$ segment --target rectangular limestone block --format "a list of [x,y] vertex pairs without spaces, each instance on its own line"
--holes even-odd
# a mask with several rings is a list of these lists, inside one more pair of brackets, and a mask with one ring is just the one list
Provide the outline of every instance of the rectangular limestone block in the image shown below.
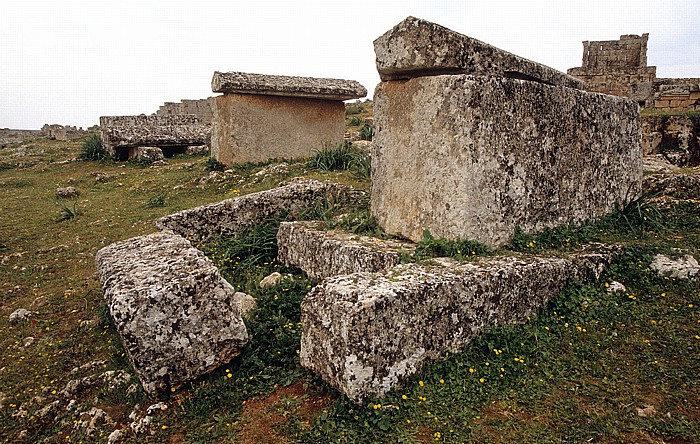
[[273,159],[289,159],[310,157],[326,146],[333,147],[343,142],[345,127],[344,123],[345,109],[342,101],[264,95],[242,94],[226,94],[215,97],[215,113],[212,130],[211,152],[213,158],[227,165],[251,162],[261,162]]
[[377,69],[383,81],[444,74],[468,74],[477,76],[504,77],[533,80],[549,84],[566,86],[572,88],[583,89],[582,81],[554,69],[513,54],[431,22],[413,17],[409,17],[374,41]]
[[318,220],[310,222],[281,222],[277,236],[279,261],[286,265],[300,268],[312,279],[319,280],[332,276],[350,274],[356,272],[377,272],[387,270],[399,264],[403,255],[412,255],[416,245],[392,240],[385,240],[334,230],[319,229]]
[[209,258],[183,238],[170,232],[163,232],[129,239],[112,244],[99,250],[95,257],[96,268],[110,312],[129,358],[142,383],[144,390],[150,394],[168,393],[228,362],[239,354],[248,341],[248,334],[239,311],[239,300],[235,290],[220,274]]
[[230,236],[273,218],[289,213],[304,211],[317,204],[330,202],[341,203],[357,198],[359,192],[347,186],[310,180],[299,180],[279,187],[185,210],[162,217],[155,223],[158,230],[170,230],[192,241],[203,241],[212,236]]
[[238,72],[220,72],[216,71],[212,79],[212,92],[263,95],[270,95],[292,97],[299,97],[341,101],[346,100],[364,98],[367,94],[367,90],[358,81],[339,79],[272,75]]
[[382,82],[375,91],[375,134],[372,149],[372,212],[385,232],[419,242],[427,229],[434,237],[477,240],[493,247],[508,243],[517,227],[527,232],[603,216],[640,190],[642,172],[639,106],[629,99],[518,80],[450,75],[415,78],[407,81]]
[[302,336],[300,354],[301,363],[354,401],[360,403],[368,397],[381,397],[419,371],[426,362],[437,360],[461,349],[486,328],[525,320],[560,292],[570,280],[587,276],[590,269],[598,273],[610,263],[610,254],[585,254],[576,259],[529,257],[525,258],[503,257],[483,258],[472,263],[453,264],[449,267],[411,264],[401,265],[385,273],[359,273],[328,278],[310,292],[303,301],[301,307]]

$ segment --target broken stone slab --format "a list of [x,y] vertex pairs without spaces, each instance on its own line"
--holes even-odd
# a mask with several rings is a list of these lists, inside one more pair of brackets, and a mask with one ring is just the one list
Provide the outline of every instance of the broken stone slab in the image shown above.
[[100,249],[95,258],[98,276],[103,288],[108,307],[124,346],[145,390],[151,394],[178,388],[187,382],[205,374],[236,357],[249,338],[239,311],[239,302],[231,285],[222,278],[218,270],[208,258],[185,239],[171,232],[161,232],[121,241]]
[[687,254],[675,260],[668,257],[662,254],[657,254],[653,259],[650,265],[650,268],[662,276],[666,276],[674,278],[694,280],[700,277],[700,265],[693,255]]
[[518,56],[434,23],[413,17],[409,17],[374,41],[377,69],[382,81],[408,79],[423,76],[454,74],[521,79],[578,89],[583,89],[584,82],[573,77],[546,66]]
[[356,272],[377,272],[387,270],[401,263],[402,257],[413,254],[415,248],[415,244],[356,235],[336,230],[318,230],[318,222],[282,222],[277,235],[278,247],[278,260],[286,265],[300,268],[312,279],[319,280],[332,276],[350,274]]
[[165,116],[153,115],[139,115],[135,116],[100,116],[100,123],[101,138],[106,151],[112,156],[121,156],[127,158],[138,153],[132,149],[141,146],[145,147],[149,146],[172,150],[176,147],[182,147],[183,153],[187,146],[209,145],[211,137],[211,126],[200,123],[194,115],[169,115]]
[[[575,261],[565,258],[525,257],[486,257],[473,262],[434,267],[415,264],[400,265],[385,273],[358,273],[327,278],[307,295],[301,305],[302,334],[300,355],[301,363],[358,404],[368,397],[381,397],[394,388],[401,386],[407,378],[419,371],[425,363],[437,360],[460,350],[487,327],[521,322],[534,315],[548,300],[561,292],[568,282],[579,277],[580,270]],[[594,268],[610,263],[611,255],[602,253]],[[591,254],[581,263],[584,268],[593,265]]]
[[156,222],[156,227],[160,230],[171,230],[180,235],[195,242],[202,241],[214,235],[232,235],[272,218],[288,213],[292,214],[304,211],[316,204],[327,202],[343,202],[356,198],[359,192],[350,187],[311,180],[299,180],[283,186],[226,200],[216,203],[185,210],[163,217]]
[[220,72],[216,71],[212,79],[212,92],[225,93],[284,96],[340,101],[363,98],[368,94],[366,88],[356,81],[339,79],[290,76],[270,75],[239,72]]
[[639,113],[638,105],[629,99],[513,79],[445,75],[379,83],[375,91],[374,104],[376,129],[372,146],[372,213],[387,233],[420,242],[426,229],[436,238],[475,240],[491,246],[500,246],[510,241],[517,227],[529,233],[551,227],[594,219],[613,211],[619,203],[640,192],[642,173]]

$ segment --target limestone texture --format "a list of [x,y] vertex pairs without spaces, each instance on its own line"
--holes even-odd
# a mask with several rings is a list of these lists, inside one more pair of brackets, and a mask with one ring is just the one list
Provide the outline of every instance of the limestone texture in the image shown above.
[[349,187],[312,180],[300,180],[276,188],[246,195],[216,203],[181,211],[161,218],[156,223],[158,230],[170,230],[192,241],[199,242],[215,235],[231,235],[244,230],[269,219],[287,213],[293,213],[305,210],[317,203],[326,202],[339,202],[356,198],[358,192]]
[[364,272],[327,278],[306,296],[301,305],[302,336],[300,353],[301,365],[310,369],[354,401],[360,403],[368,397],[381,397],[393,388],[400,387],[407,378],[420,370],[425,363],[439,359],[459,350],[486,327],[522,321],[531,316],[551,298],[559,293],[569,281],[589,272],[578,267],[604,267],[611,259],[611,255],[604,252],[598,255],[587,254],[585,260],[579,262],[565,258],[516,257],[498,257],[482,258],[474,262],[433,267],[414,264],[400,265],[385,273]]
[[359,272],[374,272],[385,271],[401,263],[402,254],[412,254],[416,245],[390,240],[385,240],[333,230],[318,230],[318,222],[282,222],[277,235],[278,247],[278,260],[286,265],[301,268],[311,279],[320,280],[330,276],[343,275]]
[[200,123],[194,115],[176,115],[170,116],[148,115],[140,115],[136,116],[100,116],[100,126],[102,141],[106,151],[112,156],[121,154],[124,149],[134,148],[142,146],[155,147],[163,147],[199,145],[209,145],[211,136],[211,126]]
[[687,279],[694,280],[700,278],[700,265],[693,255],[687,254],[675,260],[661,254],[657,254],[654,258],[650,265],[651,269],[656,271],[659,275],[664,276],[681,279]]
[[642,134],[642,149],[644,155],[660,155],[673,164],[679,166],[695,166],[700,165],[700,115],[685,114],[687,115],[675,115],[645,116],[641,118]]
[[212,92],[225,93],[284,96],[288,97],[297,97],[338,101],[363,98],[367,95],[367,90],[358,81],[338,79],[288,76],[271,75],[237,72],[220,72],[216,71],[212,79]]
[[212,126],[211,155],[218,161],[227,165],[251,162],[261,162],[273,159],[289,159],[310,157],[325,147],[334,147],[343,142],[345,131],[344,117],[345,109],[343,102],[338,100],[322,100],[303,97],[287,97],[252,94],[225,94],[214,98],[215,118]]
[[239,312],[239,305],[233,287],[224,280],[212,262],[185,239],[170,232],[162,232],[117,242],[98,251],[95,258],[98,276],[103,288],[108,307],[124,346],[145,390],[152,394],[179,388],[187,382],[205,374],[236,357],[249,338]]
[[419,242],[427,229],[435,238],[471,239],[493,246],[503,245],[511,239],[516,227],[530,233],[554,226],[597,218],[613,210],[615,205],[640,192],[642,169],[638,104],[628,99],[514,79],[445,75],[379,83],[375,91],[375,134],[372,147],[372,212],[385,232]]
[[583,89],[583,82],[554,69],[518,56],[434,23],[413,17],[409,17],[374,41],[377,69],[382,81],[405,79],[426,76],[449,74],[467,74],[479,76],[516,78],[579,89]]

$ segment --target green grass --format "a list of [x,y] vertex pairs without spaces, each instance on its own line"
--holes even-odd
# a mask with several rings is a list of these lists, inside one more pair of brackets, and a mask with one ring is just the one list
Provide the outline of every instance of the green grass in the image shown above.
[[[245,413],[252,401],[289,384],[301,384],[309,395],[268,404],[259,414],[283,409],[287,418],[277,431],[291,442],[470,442],[474,443],[651,442],[700,443],[700,400],[700,284],[659,277],[648,268],[654,254],[679,255],[678,248],[700,255],[700,196],[697,189],[683,190],[681,202],[651,199],[630,202],[613,215],[587,225],[552,229],[531,236],[521,233],[510,246],[520,253],[558,254],[590,241],[623,243],[623,251],[599,282],[573,283],[537,317],[523,325],[494,328],[448,360],[430,365],[383,400],[371,399],[361,405],[352,404],[298,365],[299,302],[314,284],[297,270],[287,269],[275,261],[274,220],[231,239],[219,239],[202,246],[235,288],[256,297],[258,307],[245,321],[253,340],[240,357],[164,399],[169,409],[155,418],[155,436],[128,436],[125,442],[248,442]],[[99,161],[59,163],[79,156],[81,143],[38,140],[26,141],[26,154],[14,157],[16,146],[0,147],[0,199],[3,211],[0,227],[0,391],[5,397],[0,408],[0,442],[105,442],[105,436],[87,438],[76,431],[77,412],[62,409],[46,419],[31,418],[39,408],[59,398],[57,394],[69,380],[90,375],[95,371],[71,369],[93,361],[106,361],[100,370],[123,370],[133,373],[109,316],[96,278],[93,257],[98,248],[122,239],[155,231],[154,220],[171,212],[273,187],[293,176],[331,180],[368,190],[369,183],[352,170],[310,170],[305,162],[289,163],[289,173],[262,178],[254,176],[265,164],[238,166],[210,181],[205,157],[168,159],[168,165],[145,169],[133,164]],[[309,212],[292,218],[320,218],[327,227],[341,227],[357,233],[383,234],[368,210],[367,198],[350,205],[340,202],[314,206]],[[143,408],[155,402],[140,390],[130,393],[123,387],[110,392],[99,386],[87,389],[77,397],[82,406],[103,408],[126,430],[135,403]],[[69,184],[79,189],[78,217],[58,223],[55,190]],[[438,239],[427,239],[423,247],[427,255],[476,250],[477,244],[459,245]],[[33,323],[10,325],[6,318],[20,306],[35,311]],[[274,270],[290,276],[278,286],[264,291],[256,283]],[[605,286],[616,279],[629,289],[625,294],[608,294]],[[658,413],[642,418],[636,411],[650,405]],[[321,397],[329,402],[318,406],[309,400]],[[22,346],[28,336],[36,338],[33,346]],[[296,407],[312,412],[302,417]],[[24,441],[16,439],[26,429]]]

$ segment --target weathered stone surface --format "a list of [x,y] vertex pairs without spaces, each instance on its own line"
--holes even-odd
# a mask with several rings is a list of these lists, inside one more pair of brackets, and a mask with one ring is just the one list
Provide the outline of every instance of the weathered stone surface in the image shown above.
[[146,391],[153,394],[163,390],[178,388],[186,382],[209,372],[238,355],[248,338],[235,298],[235,290],[221,276],[210,260],[183,238],[168,231],[117,242],[98,251],[95,260],[99,279],[102,285],[110,312],[129,357]]
[[335,146],[343,142],[345,127],[344,122],[345,110],[343,102],[335,100],[322,100],[299,97],[281,97],[265,95],[243,94],[226,94],[215,98],[215,116],[212,128],[211,153],[213,158],[227,165],[250,162],[261,162],[273,159],[287,159],[311,157],[325,146]]
[[[424,363],[438,359],[459,350],[487,326],[502,325],[524,320],[561,291],[569,280],[578,276],[579,271],[574,261],[562,258],[515,257],[496,257],[447,267],[427,267],[414,264],[400,265],[383,274],[359,273],[328,278],[310,292],[302,302],[302,341],[300,355],[302,365],[312,370],[355,402],[360,402],[369,396],[382,396],[421,369]],[[603,254],[601,266],[611,258]]]
[[358,192],[349,187],[312,180],[302,180],[270,190],[254,193],[212,204],[181,211],[161,218],[155,223],[159,230],[170,230],[190,240],[201,241],[213,235],[231,235],[249,228],[270,218],[289,212],[299,212],[309,208],[316,203],[331,201],[340,202],[357,197]]
[[409,17],[374,41],[377,69],[383,81],[413,78],[423,76],[451,74],[468,74],[477,76],[502,77],[531,80],[549,84],[583,89],[583,82],[575,78],[543,65],[515,55],[431,22],[413,17]]
[[279,272],[274,272],[261,280],[259,284],[260,288],[265,289],[273,288],[279,284],[283,277]]
[[130,149],[129,158],[142,159],[155,161],[164,159],[164,155],[162,150],[158,147],[150,147],[141,146]]
[[224,73],[216,71],[212,79],[212,92],[227,93],[265,95],[308,98],[338,101],[363,98],[367,95],[367,90],[356,81],[339,79],[304,77],[271,75],[237,72],[228,72]]
[[234,295],[234,299],[239,307],[239,311],[242,317],[247,317],[255,309],[257,304],[256,300],[252,296],[242,292],[236,292]]
[[140,115],[136,116],[100,116],[100,122],[101,136],[104,147],[110,155],[120,155],[120,150],[142,146],[151,146],[163,148],[168,147],[184,147],[195,145],[209,145],[211,136],[211,126],[199,122],[194,115],[176,115],[170,116],[148,115]]
[[639,191],[642,173],[641,163],[639,113],[637,104],[627,99],[519,80],[449,75],[416,78],[406,81],[382,82],[375,91],[374,103],[376,131],[372,147],[372,212],[386,232],[420,242],[426,229],[436,237],[473,239],[489,245],[502,245],[510,240],[516,227],[531,232],[573,221],[583,221],[601,216],[614,209],[615,204]]
[[32,312],[23,308],[19,308],[9,315],[8,320],[9,324],[15,324],[21,322],[29,321],[33,314]]
[[401,262],[402,254],[413,254],[416,245],[389,240],[384,240],[333,230],[317,230],[317,222],[282,222],[277,236],[278,246],[278,260],[288,266],[298,267],[307,273],[312,279],[320,280],[330,276],[343,275],[359,272],[376,272],[388,270]]
[[700,275],[700,266],[694,256],[687,254],[675,260],[661,254],[657,254],[654,258],[650,265],[651,269],[656,271],[659,275],[683,279],[697,279]]

